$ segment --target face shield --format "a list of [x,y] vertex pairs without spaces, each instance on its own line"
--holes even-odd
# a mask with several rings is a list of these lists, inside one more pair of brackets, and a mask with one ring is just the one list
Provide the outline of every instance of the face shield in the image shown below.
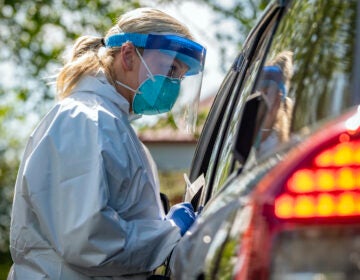
[[142,65],[139,68],[138,79],[140,86],[134,91],[133,110],[135,114],[154,115],[169,112],[171,109],[176,124],[180,129],[189,132],[193,132],[195,128],[197,116],[197,108],[199,102],[206,50],[199,44],[191,40],[177,35],[163,34],[151,34],[121,33],[109,36],[106,40],[106,47],[118,47],[127,41],[132,42],[136,48]]
[[261,73],[257,87],[257,90],[259,90],[263,92],[270,99],[272,99],[279,94],[280,94],[282,102],[286,99],[286,89],[284,83],[284,79],[282,71],[280,67],[276,65],[274,66],[264,66],[264,67]]

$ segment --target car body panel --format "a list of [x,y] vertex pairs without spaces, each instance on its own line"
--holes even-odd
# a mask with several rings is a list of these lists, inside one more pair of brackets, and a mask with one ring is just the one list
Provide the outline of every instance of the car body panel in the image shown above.
[[[354,136],[358,135],[360,122],[358,106],[360,100],[359,81],[360,32],[356,32],[360,27],[360,4],[356,1],[305,1],[272,1],[250,34],[220,88],[205,125],[193,161],[190,176],[191,182],[204,173],[206,185],[192,201],[196,210],[202,209],[196,221],[174,250],[170,260],[171,276],[176,279],[269,279],[272,243],[278,232],[269,231],[269,222],[262,212],[264,200],[268,199],[267,203],[273,203],[277,188],[281,188],[286,180],[312,149],[317,151],[339,133],[349,133],[345,124],[352,120],[355,125]],[[293,63],[288,80],[284,81],[285,90],[282,95],[282,108],[289,109],[285,127],[267,129],[266,125],[271,118],[270,93],[261,91],[259,86],[263,80],[265,66],[272,66],[280,54],[291,55]],[[278,133],[278,142],[268,144],[267,130]],[[286,132],[281,140],[279,135],[282,128]],[[280,68],[284,78],[287,68]],[[291,106],[284,105],[289,99]],[[295,222],[290,228],[298,226]]]

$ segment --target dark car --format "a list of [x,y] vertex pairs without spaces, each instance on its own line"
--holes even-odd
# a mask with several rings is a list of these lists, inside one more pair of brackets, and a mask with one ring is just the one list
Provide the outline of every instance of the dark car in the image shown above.
[[360,279],[360,110],[358,106],[360,99],[360,2],[356,0],[301,0],[295,1],[274,1],[270,3],[260,19],[248,36],[220,88],[203,129],[192,164],[190,181],[194,181],[203,174],[206,182],[193,197],[191,201],[197,211],[201,211],[197,220],[175,249],[170,259],[171,277],[175,279],[327,279]]

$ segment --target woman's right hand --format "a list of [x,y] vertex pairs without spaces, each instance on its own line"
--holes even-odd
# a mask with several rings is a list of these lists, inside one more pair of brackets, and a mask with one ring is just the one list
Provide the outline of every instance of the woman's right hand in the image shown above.
[[172,220],[179,227],[181,232],[181,236],[183,236],[187,230],[188,230],[195,220],[196,218],[193,207],[192,207],[191,203],[185,202],[187,203],[180,203],[175,205],[171,207],[169,212],[166,217],[167,220]]

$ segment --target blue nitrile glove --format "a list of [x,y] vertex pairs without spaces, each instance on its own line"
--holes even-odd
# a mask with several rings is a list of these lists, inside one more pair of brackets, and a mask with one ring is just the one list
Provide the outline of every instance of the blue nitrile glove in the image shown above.
[[192,225],[196,218],[193,207],[192,207],[191,203],[179,203],[170,208],[170,210],[166,217],[166,219],[171,220],[173,220],[175,224],[179,227],[181,232],[181,236],[183,236],[188,229]]

